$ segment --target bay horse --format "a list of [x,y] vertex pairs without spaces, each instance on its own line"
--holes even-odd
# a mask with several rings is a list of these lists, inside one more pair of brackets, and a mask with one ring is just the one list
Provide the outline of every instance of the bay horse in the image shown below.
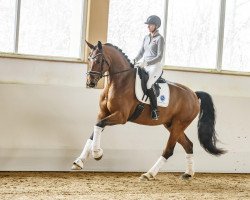
[[193,163],[193,144],[185,134],[185,130],[196,117],[199,113],[198,128],[198,136],[201,146],[209,153],[217,156],[227,152],[224,150],[216,147],[217,139],[215,129],[215,111],[213,101],[210,95],[205,92],[194,92],[187,87],[177,83],[169,83],[170,98],[168,107],[158,107],[159,115],[159,120],[152,120],[150,113],[151,112],[150,105],[146,105],[141,115],[134,119],[130,120],[139,102],[136,97],[135,92],[135,83],[136,71],[133,65],[128,58],[119,48],[108,43],[103,45],[100,41],[95,46],[86,41],[87,45],[91,50],[89,57],[90,66],[90,70],[87,74],[87,87],[94,88],[102,77],[107,76],[108,80],[100,97],[99,103],[100,109],[97,117],[97,121],[92,134],[87,141],[81,154],[73,163],[72,170],[81,170],[88,157],[92,156],[95,160],[102,159],[103,151],[100,147],[101,134],[105,127],[120,124],[124,124],[129,121],[137,124],[153,126],[162,125],[169,131],[170,135],[165,148],[161,156],[149,171],[141,175],[140,180],[153,180],[160,169],[166,162],[169,157],[173,155],[174,148],[177,142],[183,147],[186,153],[187,164],[185,173],[181,176],[184,180],[192,178],[194,174]]

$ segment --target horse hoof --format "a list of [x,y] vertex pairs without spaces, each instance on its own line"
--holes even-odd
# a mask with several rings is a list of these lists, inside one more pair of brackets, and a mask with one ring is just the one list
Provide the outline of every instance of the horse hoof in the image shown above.
[[76,170],[80,170],[83,169],[74,163],[73,164],[71,168],[71,170],[78,171]]
[[92,151],[92,155],[94,159],[98,161],[101,160],[102,156],[103,158],[103,149],[99,149],[96,151]]
[[84,164],[82,160],[79,158],[77,158],[74,162],[71,168],[71,170],[81,170],[83,168],[83,164]]
[[103,154],[98,158],[93,158],[98,161],[102,159],[103,155]]
[[185,173],[183,174],[182,174],[180,178],[183,180],[188,180],[192,179],[193,176],[189,174]]
[[139,179],[141,180],[139,181],[148,181],[155,180],[155,177],[153,176],[149,173],[144,173],[146,174],[142,174]]

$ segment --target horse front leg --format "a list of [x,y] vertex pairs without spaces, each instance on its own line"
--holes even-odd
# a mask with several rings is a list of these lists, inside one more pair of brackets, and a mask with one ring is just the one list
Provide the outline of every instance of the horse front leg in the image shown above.
[[99,160],[101,159],[103,155],[103,151],[100,146],[101,142],[101,136],[103,129],[104,131],[105,126],[109,126],[119,124],[124,124],[127,122],[127,118],[121,111],[117,111],[100,120],[94,127],[93,139],[92,148],[92,155],[94,159]]
[[84,146],[83,150],[79,157],[77,158],[76,159],[73,163],[72,167],[70,168],[73,170],[81,170],[89,157],[90,157],[90,155],[92,144],[92,139],[88,139],[85,145]]
[[[77,157],[73,164],[71,168],[73,170],[81,170],[86,162],[88,158],[90,158],[92,154],[92,150],[93,142],[94,135],[100,135],[98,134],[99,130],[99,127],[96,127],[95,125],[94,130],[90,137],[85,144],[83,149],[79,157]],[[98,119],[101,119],[104,118],[110,114],[104,110],[101,110],[99,114],[98,115]],[[92,156],[97,160],[100,160],[102,156],[95,155],[96,156]],[[102,155],[101,150],[96,153]],[[98,138],[95,137],[95,141],[98,141]],[[96,134],[93,133],[97,132],[96,133]],[[101,120],[97,120],[99,121]]]
[[99,160],[101,159],[103,155],[103,151],[101,147],[101,135],[105,127],[105,126],[109,125],[122,124],[126,123],[127,119],[123,113],[118,111],[111,114],[110,114],[106,112],[101,112],[98,116],[98,123],[94,126],[94,130],[92,134],[88,140],[87,141],[80,156],[75,160],[71,169],[74,170],[81,170],[86,162],[88,158],[92,156],[95,160]]
[[[91,158],[91,156],[96,160],[100,160],[102,157],[103,151],[100,147],[100,135],[102,130],[104,130],[96,126],[94,126],[94,131],[90,137],[85,144],[83,149],[79,157],[74,161],[72,166],[71,169],[74,170],[81,170],[88,159],[89,158]],[[93,140],[95,140],[95,148],[93,148]],[[94,136],[95,134],[95,138]],[[95,153],[92,153],[93,152]]]
[[[88,159],[92,157],[91,156],[96,160],[100,160],[102,157],[103,151],[100,147],[100,134],[98,128],[99,130],[99,128],[95,126],[94,128],[94,132],[92,133],[90,137],[85,144],[83,149],[79,157],[77,157],[73,163],[72,167],[70,168],[73,170],[81,170]],[[94,135],[98,136],[99,134],[99,138],[97,137],[95,137],[96,144],[99,144],[99,145],[95,145],[95,148],[93,152],[93,141]],[[94,152],[96,153],[91,153]],[[98,141],[99,139],[99,143]],[[95,133],[97,134],[94,134]]]

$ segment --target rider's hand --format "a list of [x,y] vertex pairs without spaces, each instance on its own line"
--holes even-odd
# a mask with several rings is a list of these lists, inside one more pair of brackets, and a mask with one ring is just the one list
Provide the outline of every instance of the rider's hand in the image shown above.
[[140,67],[144,67],[148,66],[148,63],[144,60],[140,65]]
[[134,65],[138,62],[137,61],[136,59],[133,59],[133,63]]

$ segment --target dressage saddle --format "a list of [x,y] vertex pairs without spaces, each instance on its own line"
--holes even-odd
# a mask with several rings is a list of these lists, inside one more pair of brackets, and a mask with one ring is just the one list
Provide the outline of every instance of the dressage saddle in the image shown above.
[[[138,67],[137,70],[138,68],[138,73],[141,80],[141,85],[144,95],[142,99],[144,99],[144,97],[148,98],[147,85],[146,87],[147,83],[147,80],[148,82],[149,76],[147,72],[146,72],[144,68]],[[160,93],[160,88],[159,83],[166,83],[166,80],[163,78],[162,77],[163,71],[160,76],[154,84],[153,87],[154,88],[156,97],[158,97]]]

